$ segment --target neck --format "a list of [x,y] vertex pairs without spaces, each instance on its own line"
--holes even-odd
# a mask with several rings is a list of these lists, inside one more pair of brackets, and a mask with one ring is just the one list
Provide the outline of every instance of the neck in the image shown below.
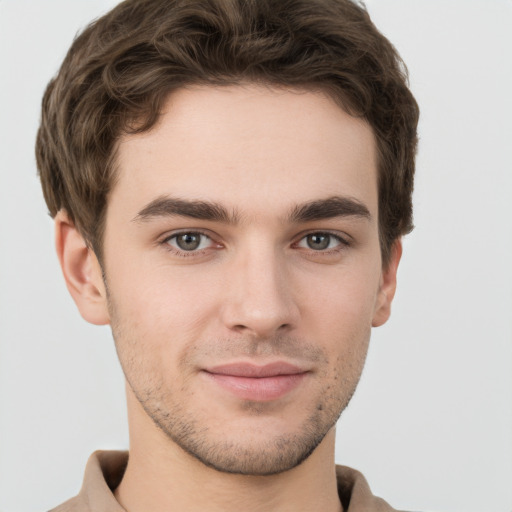
[[149,510],[153,512],[175,511],[197,512],[206,510],[210,512],[269,511],[277,512],[294,510],[299,511],[321,510],[327,512],[341,512],[342,508],[338,497],[334,461],[334,428],[330,431],[313,453],[300,466],[272,476],[252,476],[224,473],[206,466],[184,451],[159,430],[147,416],[136,399],[128,393],[130,433],[130,453],[128,465],[123,480],[115,492],[115,497],[125,509],[131,512],[141,512]]

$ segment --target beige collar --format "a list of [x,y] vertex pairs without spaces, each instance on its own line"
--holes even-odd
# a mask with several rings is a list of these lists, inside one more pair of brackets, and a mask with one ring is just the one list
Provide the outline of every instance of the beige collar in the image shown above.
[[[128,462],[128,451],[97,451],[90,456],[86,468],[82,487],[78,495],[49,512],[126,512],[116,500],[112,492],[120,483]],[[365,478],[360,472],[345,466],[336,466],[338,489],[340,500],[346,512],[397,512],[383,500],[373,495]]]

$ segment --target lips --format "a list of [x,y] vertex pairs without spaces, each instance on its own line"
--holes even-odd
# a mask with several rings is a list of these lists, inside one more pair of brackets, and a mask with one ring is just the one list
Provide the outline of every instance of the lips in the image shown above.
[[272,401],[283,397],[299,386],[308,373],[308,372],[292,364],[284,362],[276,362],[261,366],[248,363],[235,363],[213,367],[204,370],[205,376],[222,389],[243,400],[258,401]]

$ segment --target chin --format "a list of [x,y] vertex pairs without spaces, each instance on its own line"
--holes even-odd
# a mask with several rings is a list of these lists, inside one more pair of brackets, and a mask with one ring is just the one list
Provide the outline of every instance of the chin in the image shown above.
[[223,421],[218,417],[214,423],[198,418],[184,420],[184,416],[177,413],[172,413],[162,417],[152,411],[147,411],[152,420],[166,435],[173,444],[206,466],[223,473],[258,476],[274,475],[288,471],[300,465],[313,453],[336,423],[342,409],[340,406],[330,410],[315,407],[315,412],[292,427],[286,418],[275,419],[270,416],[262,417],[256,412],[263,404],[252,403],[251,408],[254,415],[233,422]]
[[258,443],[244,442],[217,443],[210,445],[206,442],[193,445],[189,443],[179,446],[190,455],[206,466],[219,472],[233,474],[252,476],[268,476],[282,473],[290,470],[302,464],[314,451],[324,438],[326,434],[318,435],[316,437],[302,438],[295,436],[278,437],[271,442]]

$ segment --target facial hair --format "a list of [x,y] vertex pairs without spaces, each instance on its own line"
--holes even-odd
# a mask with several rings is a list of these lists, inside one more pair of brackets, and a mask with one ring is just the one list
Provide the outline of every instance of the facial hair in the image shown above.
[[[364,349],[354,351],[333,363],[322,349],[295,337],[281,335],[268,340],[242,337],[220,340],[194,341],[185,344],[178,358],[175,385],[165,380],[165,364],[138,339],[134,339],[128,324],[120,319],[111,300],[110,305],[112,330],[118,354],[127,382],[146,413],[171,442],[205,465],[221,472],[244,475],[265,476],[285,472],[299,465],[309,457],[336,423],[354,393],[364,364],[370,333],[358,333],[357,343],[364,343]],[[200,368],[204,368],[206,361],[225,362],[249,357],[254,360],[269,358],[299,361],[315,368],[315,381],[321,383],[306,405],[308,412],[293,431],[284,433],[269,431],[263,439],[260,427],[252,429],[244,424],[242,433],[236,424],[217,425],[218,419],[208,415],[208,411],[191,405],[197,391],[192,384]],[[272,416],[280,406],[273,402],[242,401],[239,406],[240,416],[259,419]]]

